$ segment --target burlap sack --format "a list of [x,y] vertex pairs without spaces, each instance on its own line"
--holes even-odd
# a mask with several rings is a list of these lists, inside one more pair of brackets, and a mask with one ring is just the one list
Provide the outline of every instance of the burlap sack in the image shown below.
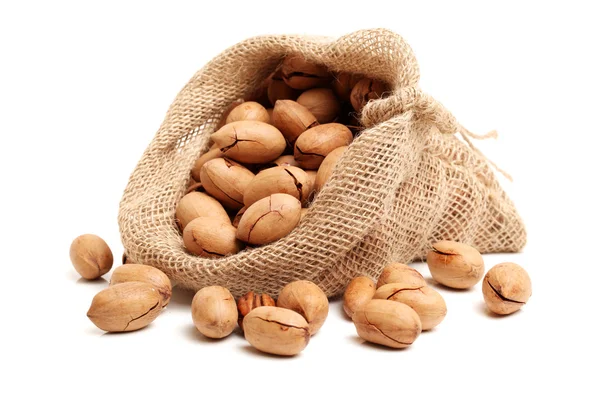
[[[418,88],[419,68],[411,49],[401,37],[387,30],[362,30],[338,39],[298,36],[263,36],[244,41],[226,50],[201,69],[180,92],[170,108],[162,125],[131,176],[120,205],[119,222],[123,243],[130,260],[158,267],[181,286],[196,289],[209,285],[224,285],[237,297],[251,290],[277,295],[282,286],[293,280],[306,279],[316,283],[330,296],[341,293],[350,279],[362,274],[375,278],[389,261],[407,262],[424,257],[432,242],[449,239],[473,245],[482,252],[515,252],[525,246],[526,236],[523,224],[513,205],[499,185],[488,162],[468,141],[467,133],[443,106]],[[395,91],[389,98],[370,102],[363,111],[362,120],[366,128],[347,150],[330,180],[315,199],[307,216],[290,235],[272,244],[220,259],[205,259],[186,253],[174,216],[176,204],[185,193],[192,165],[201,153],[207,150],[209,137],[225,109],[232,101],[252,93],[277,66],[285,55],[298,52],[309,60],[326,65],[333,71],[348,71],[363,74],[389,82]],[[454,136],[459,131],[467,143]]]

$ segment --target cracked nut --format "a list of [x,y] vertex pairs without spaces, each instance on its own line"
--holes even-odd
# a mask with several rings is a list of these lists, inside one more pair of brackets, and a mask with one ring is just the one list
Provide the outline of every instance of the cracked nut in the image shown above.
[[172,293],[172,285],[167,275],[160,270],[151,266],[139,264],[127,264],[116,268],[112,273],[109,285],[112,286],[128,282],[140,282],[149,284],[157,290],[161,296],[161,301],[162,307],[166,307],[170,300]]
[[255,175],[249,170],[243,166],[231,160],[224,158],[219,158],[207,162],[202,168],[200,174],[202,184],[206,192],[222,203],[226,207],[237,210],[243,207],[243,195],[248,185]]
[[513,313],[517,311],[525,304],[526,304],[532,293],[532,287],[530,278],[527,272],[520,266],[514,263],[506,262],[497,265],[490,269],[485,276],[482,286],[483,295],[487,307],[493,312],[497,314],[505,315]]
[[433,279],[441,284],[452,288],[461,289],[466,289],[471,287],[481,280],[484,274],[484,262],[480,253],[474,248],[465,244],[452,241],[441,241],[433,244],[433,249],[427,254],[427,263]]
[[338,98],[342,101],[347,102],[350,100],[350,95],[352,90],[358,81],[362,79],[361,75],[343,72],[336,75],[333,80],[332,85],[333,90]]
[[292,100],[278,100],[275,104],[273,111],[273,116],[272,123],[283,135],[288,143],[293,144],[302,133],[318,124],[316,117],[305,107]]
[[127,282],[109,287],[96,294],[87,313],[88,318],[99,328],[108,332],[121,332],[138,330],[147,326],[158,316],[162,308],[162,298],[157,289],[148,283],[138,282]]
[[219,148],[212,148],[198,158],[193,167],[191,171],[191,174],[194,180],[199,181],[201,180],[200,173],[202,166],[207,162],[214,159],[223,157],[223,154]]
[[285,166],[270,168],[260,171],[248,185],[244,194],[244,202],[245,206],[249,206],[261,199],[276,193],[285,193],[290,195],[305,203],[308,201],[309,193],[308,178],[306,172],[297,167]]
[[350,96],[351,104],[355,111],[360,112],[367,103],[370,100],[382,98],[385,92],[388,90],[387,85],[380,81],[369,78],[362,78],[353,88]]
[[440,324],[445,317],[447,312],[446,304],[442,296],[435,290],[427,286],[419,284],[414,285],[399,283],[391,283],[379,287],[375,293],[373,298],[395,301],[405,304],[412,308],[419,316],[423,331],[432,329],[436,326]]
[[324,323],[327,317],[329,309],[328,299],[324,292],[317,285],[312,282],[304,280],[288,283],[279,294],[276,306],[292,310],[302,315],[309,325],[309,331],[312,336],[319,330]]
[[340,104],[332,90],[328,88],[315,88],[303,92],[296,100],[297,104],[305,107],[316,119],[320,124],[332,122],[337,119],[340,113]]
[[316,176],[314,188],[315,192],[319,192],[325,184],[330,178],[337,163],[344,153],[348,146],[342,146],[335,149],[328,154],[320,165]]
[[241,217],[237,230],[237,238],[247,243],[255,245],[261,245],[273,242],[289,234],[299,224],[301,209],[301,204],[299,200],[294,197],[287,194],[277,193],[262,199],[252,204]]
[[273,106],[279,100],[283,100],[296,99],[300,93],[298,90],[292,88],[285,83],[282,76],[280,71],[279,71],[273,75],[269,82],[267,91],[267,95],[270,102]]
[[207,217],[198,217],[188,224],[183,232],[183,241],[186,248],[190,253],[200,256],[212,258],[222,257],[237,253],[243,249],[243,244],[236,239],[236,228],[232,226],[229,220],[225,221],[219,219]]
[[211,135],[211,139],[217,144],[224,156],[243,163],[257,164],[271,162],[280,156],[286,148],[286,142],[284,137],[280,131],[275,127],[264,122],[256,121],[236,121],[226,125]]
[[376,290],[374,281],[368,277],[364,276],[359,276],[350,281],[344,293],[343,300],[343,308],[348,317],[352,318],[357,309],[363,306],[371,300],[372,300]]
[[281,73],[286,84],[292,88],[302,90],[313,88],[319,86],[326,86],[331,80],[331,76],[326,67],[322,65],[315,64],[306,60],[301,55],[292,55],[285,58],[282,64]]
[[421,332],[422,328],[420,319],[417,313],[410,307],[402,303],[387,300],[375,299],[370,301],[355,312],[353,319],[358,335],[363,339],[370,342],[394,348],[405,348],[409,346],[417,339]]
[[252,311],[243,319],[243,329],[246,340],[254,347],[263,352],[276,355],[291,356],[298,354],[306,347],[310,339],[309,326],[306,320],[299,314],[291,310],[277,307],[267,306],[252,309]]
[[270,119],[269,115],[266,109],[260,104],[256,102],[252,101],[246,101],[233,109],[229,114],[226,120],[226,124],[228,124],[237,121],[259,121],[269,123]]
[[217,339],[223,338],[231,334],[236,327],[238,316],[237,306],[235,300],[228,289],[218,286],[210,286],[203,288],[196,293],[193,299],[191,308],[193,321],[196,328],[204,335],[210,338]]
[[275,306],[276,304],[274,300],[270,296],[266,294],[256,294],[251,291],[242,297],[237,301],[238,313],[238,324],[243,330],[243,321],[244,317],[248,314],[254,309],[259,307],[268,306]]
[[404,264],[398,263],[391,263],[384,268],[377,282],[377,288],[390,283],[395,283],[418,287],[426,286],[427,284],[422,275],[416,270]]
[[318,125],[302,133],[295,142],[294,151],[294,156],[300,166],[307,169],[318,169],[325,158],[328,154],[337,148],[350,145],[353,138],[351,131],[344,125],[336,123],[330,123],[328,124]]
[[182,230],[193,220],[199,217],[209,217],[225,221],[229,221],[229,216],[221,204],[211,196],[201,192],[190,192],[181,199],[176,208],[175,216],[179,226]]
[[93,234],[85,234],[76,238],[72,243],[70,249],[70,259],[76,271],[84,278],[90,280],[96,279],[105,274],[112,268],[113,262],[113,254],[109,247],[103,239]]

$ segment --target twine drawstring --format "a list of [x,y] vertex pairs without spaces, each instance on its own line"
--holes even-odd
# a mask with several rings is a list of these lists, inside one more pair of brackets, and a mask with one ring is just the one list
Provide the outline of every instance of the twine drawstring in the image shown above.
[[467,129],[463,126],[459,124],[458,128],[458,132],[466,143],[468,144],[470,148],[484,158],[494,169],[500,173],[507,179],[511,182],[513,182],[512,176],[507,172],[501,168],[494,162],[486,156],[471,142],[470,138],[477,140],[484,140],[492,138],[497,140],[498,135],[496,130],[493,130],[483,135],[479,135],[472,132]]

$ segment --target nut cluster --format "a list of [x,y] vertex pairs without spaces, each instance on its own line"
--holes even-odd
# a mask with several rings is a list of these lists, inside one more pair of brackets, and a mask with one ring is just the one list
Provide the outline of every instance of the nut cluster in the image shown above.
[[382,97],[389,87],[383,82],[346,73],[333,74],[325,66],[313,63],[297,55],[292,55],[284,59],[281,65],[264,83],[262,92],[257,92],[247,101],[235,101],[226,111],[211,137],[212,147],[198,158],[192,170],[188,193],[179,202],[175,211],[176,221],[183,233],[183,242],[189,253],[212,258],[236,254],[247,245],[258,246],[273,242],[289,234],[305,216],[315,195],[321,190],[332,175],[335,167],[361,127],[355,116],[369,100]]

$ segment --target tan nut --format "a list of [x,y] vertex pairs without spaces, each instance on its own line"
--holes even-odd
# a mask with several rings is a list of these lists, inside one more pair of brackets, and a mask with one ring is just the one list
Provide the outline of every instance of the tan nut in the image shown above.
[[441,241],[432,245],[433,249],[427,254],[427,263],[433,279],[439,283],[452,288],[461,289],[469,288],[473,286],[481,280],[484,274],[484,262],[480,253],[474,248],[465,244],[451,241]]
[[198,158],[193,167],[191,171],[192,176],[195,180],[199,182],[201,181],[200,172],[203,165],[207,162],[214,159],[223,157],[223,154],[218,147],[209,150]]
[[344,293],[343,302],[343,308],[348,317],[352,318],[357,309],[363,306],[371,300],[372,300],[376,290],[374,281],[368,277],[364,276],[360,276],[353,279],[348,285]]
[[229,220],[223,222],[221,219],[202,217],[198,217],[189,223],[183,231],[183,241],[186,248],[190,253],[201,256],[211,258],[223,257],[228,255],[235,254],[243,249],[243,244],[236,239],[236,228],[232,226]]
[[532,287],[530,278],[526,271],[520,266],[514,263],[506,262],[497,265],[490,269],[485,276],[482,286],[483,295],[487,307],[493,312],[497,314],[505,315],[513,313],[519,310],[529,299],[532,293]]
[[202,168],[200,173],[203,186],[207,193],[211,195],[225,206],[231,209],[237,210],[243,207],[243,195],[248,185],[255,175],[249,170],[243,166],[231,160],[223,158],[219,158],[207,162]]
[[280,130],[288,143],[293,144],[302,133],[318,124],[316,117],[305,107],[292,100],[278,100],[275,104],[273,111],[273,117],[272,122],[275,127]]
[[103,239],[93,234],[85,234],[76,238],[72,243],[70,249],[70,259],[76,271],[84,278],[89,280],[96,279],[105,274],[112,268],[113,262],[113,254],[109,247]]
[[229,216],[221,204],[211,196],[201,192],[191,192],[184,196],[177,205],[175,214],[178,224],[182,230],[194,219],[200,217],[209,217],[218,219],[224,221],[229,221]]
[[391,263],[384,268],[377,282],[377,288],[390,283],[397,283],[415,287],[420,287],[428,285],[422,275],[416,270],[404,264],[398,263]]
[[298,167],[298,164],[293,155],[283,155],[278,158],[272,162],[271,166],[291,166]]
[[294,148],[294,156],[300,166],[306,169],[318,169],[321,164],[327,155],[338,147],[347,146],[352,142],[353,136],[351,132],[346,126],[336,123],[330,123],[316,126],[306,131],[296,140]]
[[309,324],[309,331],[312,336],[319,330],[324,323],[327,317],[329,309],[328,299],[324,292],[317,285],[312,282],[304,280],[289,283],[283,288],[279,294],[277,301],[277,306],[295,311],[304,317]]
[[211,135],[212,140],[218,145],[225,157],[244,163],[257,164],[271,162],[280,156],[286,148],[286,143],[285,139],[279,130],[273,126],[263,122],[257,121],[237,121],[226,125]]
[[226,120],[226,124],[228,124],[237,121],[260,121],[265,123],[269,123],[270,121],[269,115],[266,109],[260,104],[256,102],[252,101],[246,101],[233,109],[229,114]]
[[332,175],[335,167],[337,163],[344,153],[348,146],[342,146],[335,149],[328,154],[320,165],[316,176],[314,188],[315,192],[319,192]]
[[367,102],[374,99],[378,99],[383,97],[388,88],[386,84],[380,81],[369,78],[363,78],[353,88],[350,96],[351,104],[356,111],[360,112]]
[[244,194],[244,202],[245,206],[249,206],[261,199],[275,193],[286,193],[298,199],[303,203],[306,203],[309,195],[308,178],[305,172],[301,169],[297,167],[285,166],[275,167],[262,170],[255,177],[248,185]]
[[296,102],[300,105],[305,107],[316,119],[320,124],[332,122],[337,119],[340,113],[340,104],[332,90],[327,88],[316,88],[305,91],[297,98]]
[[216,286],[210,286],[203,288],[196,293],[192,301],[191,311],[194,324],[199,331],[204,335],[210,338],[217,339],[223,338],[231,334],[236,327],[238,314],[235,300],[227,288]]
[[326,67],[306,60],[305,58],[299,55],[292,55],[285,58],[281,68],[281,73],[286,84],[295,89],[304,90],[320,86],[324,86],[328,84],[332,78]]
[[256,294],[251,291],[245,295],[240,298],[237,302],[238,312],[238,324],[243,330],[243,321],[244,317],[248,314],[254,309],[259,307],[268,306],[275,306],[276,304],[274,300],[270,296],[266,294]]
[[161,301],[162,307],[166,307],[170,301],[172,293],[172,286],[170,281],[166,274],[160,270],[151,266],[139,264],[127,264],[118,267],[113,271],[109,285],[112,286],[128,282],[140,282],[149,284],[156,288],[161,296]]

